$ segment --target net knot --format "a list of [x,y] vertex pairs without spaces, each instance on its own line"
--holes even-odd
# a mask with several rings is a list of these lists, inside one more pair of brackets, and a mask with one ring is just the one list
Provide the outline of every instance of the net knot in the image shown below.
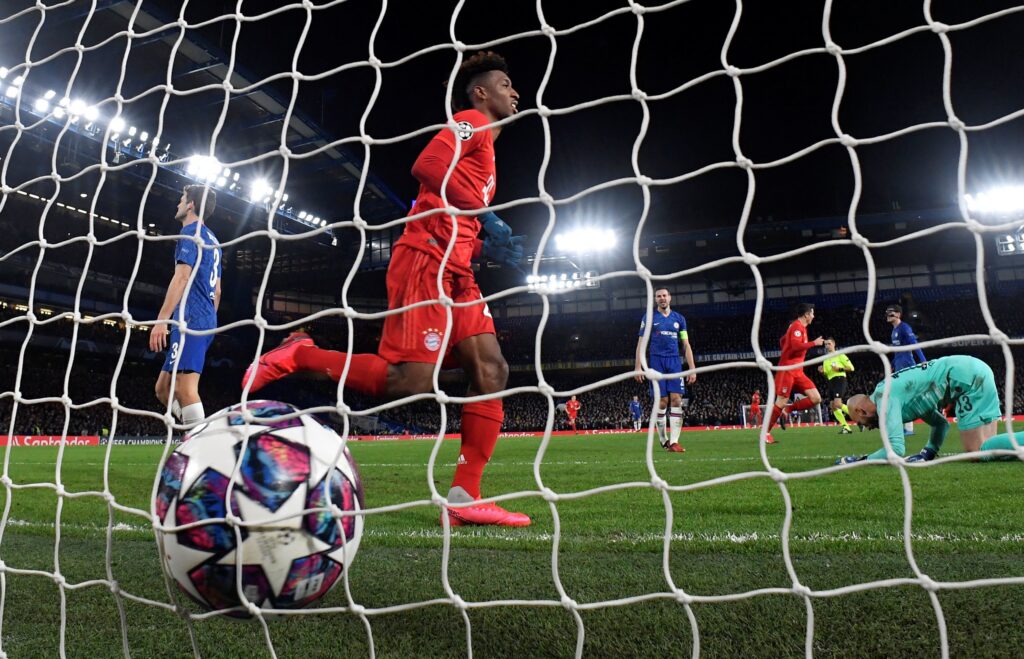
[[633,89],[631,95],[634,100],[639,101],[645,101],[648,99],[648,95],[643,90],[639,89]]
[[447,405],[450,401],[450,397],[442,390],[437,393],[435,397],[438,403],[443,405]]
[[936,592],[940,589],[938,584],[929,576],[925,574],[922,574],[919,580],[920,586],[929,592]]
[[966,124],[962,120],[955,116],[950,116],[947,121],[951,129],[959,132],[965,130]]
[[559,495],[554,491],[548,487],[544,486],[541,490],[541,494],[545,501],[552,502],[557,502],[559,499]]
[[109,587],[110,592],[115,595],[120,594],[120,588],[118,582],[115,580],[110,582]]
[[261,315],[257,315],[254,319],[254,325],[260,330],[266,330],[269,325],[266,319]]
[[636,268],[637,275],[644,279],[652,277],[652,273],[649,268],[648,268],[642,264],[638,264]]
[[116,502],[115,495],[111,492],[104,492],[102,496],[106,502],[111,504]]
[[547,105],[540,104],[537,108],[539,115],[544,118],[550,117],[552,115],[552,111]]
[[565,608],[569,610],[573,610],[578,607],[578,603],[567,595],[562,595],[561,600],[561,605]]
[[844,133],[839,139],[841,145],[848,147],[856,147],[858,144],[858,140],[852,136],[848,134]]
[[541,26],[541,31],[545,36],[552,37],[556,36],[556,29],[549,24],[545,23],[545,24]]
[[459,52],[464,52],[467,48],[466,44],[459,40],[453,42],[454,48]]
[[651,484],[654,489],[661,491],[665,491],[668,487],[668,483],[662,478],[658,476],[653,476],[651,480]]
[[545,191],[541,193],[538,198],[542,204],[548,205],[552,205],[554,202],[554,197],[549,193]]
[[890,352],[890,346],[882,343],[876,340],[872,340],[869,344],[873,352],[886,353],[886,354]]
[[379,68],[382,64],[381,60],[375,56],[370,56],[367,61],[373,68]]
[[2,484],[6,487],[10,487],[13,483],[12,479],[8,476],[7,475],[3,475],[0,479],[0,484]]
[[555,392],[554,388],[546,382],[541,382],[538,386],[538,390],[541,395],[548,397],[553,397]]
[[58,587],[65,587],[67,584],[67,580],[63,575],[59,573],[55,573],[51,578]]
[[57,483],[55,487],[55,492],[58,497],[64,497],[67,493],[66,489],[62,483]]
[[36,322],[37,318],[37,317],[32,310],[33,309],[29,309],[26,313],[26,317],[29,322],[34,324]]
[[452,605],[464,612],[468,608],[466,603],[464,599],[457,594],[453,594],[452,599]]
[[783,482],[787,480],[788,476],[786,473],[775,467],[771,467],[768,471],[769,476],[776,482]]
[[739,68],[733,65],[727,65],[725,69],[726,73],[731,77],[735,78],[740,76],[742,72]]
[[677,588],[674,593],[676,601],[681,604],[688,605],[693,602],[693,598],[686,593],[682,590]]
[[812,592],[810,588],[800,583],[795,583],[792,588],[792,592],[796,595],[800,597],[810,597],[811,593]]
[[451,297],[443,293],[439,296],[438,301],[442,306],[447,307],[451,307],[454,305],[454,301]]
[[365,219],[359,216],[355,216],[352,221],[354,227],[358,229],[365,229],[369,226]]
[[842,48],[835,42],[830,40],[826,44],[825,48],[828,53],[834,56],[842,55]]
[[260,617],[260,608],[254,603],[250,601],[246,601],[246,607],[247,611],[251,616],[256,617]]
[[226,523],[231,526],[238,526],[242,522],[241,518],[235,515],[231,511],[227,511],[224,517]]
[[1001,343],[1005,343],[1009,341],[1009,338],[1007,334],[997,328],[991,331],[990,335],[995,342]]
[[767,358],[760,354],[756,359],[756,363],[758,367],[762,370],[770,372],[773,365]]
[[637,183],[641,186],[646,187],[650,187],[654,182],[652,178],[648,176],[644,175],[639,175],[637,178]]
[[739,167],[745,170],[749,170],[753,167],[753,163],[750,159],[742,155],[737,157],[736,162]]
[[853,243],[855,245],[862,248],[869,248],[871,243],[869,239],[864,235],[857,232],[852,232],[851,240]]
[[755,266],[760,264],[762,260],[759,256],[755,254],[750,252],[746,252],[743,257],[744,263],[748,265],[752,265]]
[[949,31],[950,27],[946,24],[941,22],[933,22],[930,27],[933,33],[939,34],[943,34]]
[[5,572],[6,570],[6,565],[4,561],[0,559],[0,573]]
[[335,407],[337,413],[343,416],[348,415],[351,411],[351,407],[345,403],[339,400]]
[[366,610],[365,606],[357,603],[353,603],[350,608],[351,612],[356,615],[364,615]]

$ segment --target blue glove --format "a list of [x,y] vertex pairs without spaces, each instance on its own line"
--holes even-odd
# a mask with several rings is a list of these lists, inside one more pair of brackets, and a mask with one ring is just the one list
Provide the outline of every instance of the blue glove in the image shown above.
[[489,237],[484,239],[481,252],[486,257],[502,266],[519,270],[524,254],[523,242],[526,236],[515,236],[502,243]]
[[512,239],[512,229],[493,212],[488,212],[479,216],[478,219],[481,224],[482,229],[486,234],[485,242],[489,238],[498,244],[506,244]]

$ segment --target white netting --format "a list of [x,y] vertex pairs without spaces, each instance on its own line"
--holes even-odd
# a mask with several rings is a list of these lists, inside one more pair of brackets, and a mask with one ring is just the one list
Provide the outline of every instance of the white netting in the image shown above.
[[[288,179],[289,165],[295,160],[313,157],[334,147],[348,145],[362,148],[364,164],[360,177],[352,219],[318,227],[306,233],[287,235],[274,228],[273,220],[280,202],[273,201],[263,228],[222,243],[226,247],[259,235],[271,240],[264,278],[255,298],[255,316],[234,326],[251,325],[259,331],[259,351],[264,351],[266,331],[294,328],[312,319],[338,314],[346,318],[351,352],[354,320],[379,318],[402,310],[372,314],[359,312],[349,303],[351,288],[370,231],[399,226],[421,216],[397,217],[386,223],[372,225],[360,216],[359,199],[367,186],[367,174],[374,146],[392,144],[432,133],[445,125],[426,126],[410,133],[382,138],[366,134],[366,119],[374,109],[385,70],[439,50],[452,54],[451,71],[456,71],[466,54],[533,37],[547,42],[550,53],[542,81],[536,92],[536,106],[499,123],[508,124],[532,115],[539,116],[544,136],[544,156],[537,177],[539,194],[532,198],[515,200],[493,207],[496,212],[526,203],[539,203],[547,209],[548,221],[538,248],[538,256],[545,254],[554,231],[559,208],[602,190],[618,187],[636,187],[643,196],[643,211],[635,228],[632,249],[635,268],[601,275],[600,280],[640,277],[646,286],[649,329],[655,284],[714,269],[727,264],[746,264],[750,269],[758,291],[751,338],[756,360],[715,364],[697,369],[701,374],[728,369],[760,369],[767,377],[766,401],[774,400],[772,373],[777,370],[765,356],[759,341],[759,330],[765,299],[764,283],[758,266],[810,252],[845,245],[860,249],[868,266],[869,282],[863,320],[864,343],[843,349],[847,353],[867,352],[884,356],[894,349],[871,338],[867,323],[873,312],[876,276],[872,250],[946,231],[967,231],[977,246],[977,294],[990,333],[924,343],[924,349],[958,340],[992,341],[1001,347],[1006,360],[1006,410],[1012,410],[1014,365],[1009,346],[1022,344],[1020,340],[1011,340],[997,326],[989,310],[984,282],[984,251],[982,241],[989,232],[1007,230],[1009,226],[983,225],[971,217],[964,202],[966,169],[970,134],[1003,124],[1024,115],[1024,108],[981,125],[967,125],[958,118],[949,87],[954,55],[948,33],[974,28],[1024,10],[1024,6],[991,13],[964,23],[948,25],[933,21],[930,1],[923,2],[923,23],[874,42],[846,48],[834,42],[830,35],[831,0],[825,1],[821,25],[821,46],[794,52],[755,67],[739,68],[730,63],[730,48],[742,19],[744,2],[736,0],[733,22],[721,48],[721,66],[661,94],[649,94],[637,86],[637,60],[647,22],[656,19],[659,14],[685,2],[680,0],[649,7],[633,2],[586,22],[558,29],[546,23],[543,3],[538,0],[536,7],[536,29],[483,43],[465,43],[472,35],[457,34],[456,26],[465,2],[459,2],[451,16],[450,41],[425,48],[394,61],[381,61],[375,54],[375,39],[390,7],[383,1],[370,41],[366,60],[347,64],[310,76],[296,69],[310,26],[321,12],[342,2],[330,2],[318,5],[308,2],[282,6],[260,15],[245,15],[240,1],[235,12],[215,19],[227,30],[235,30],[224,83],[208,85],[184,92],[175,88],[170,66],[186,38],[187,30],[199,27],[184,20],[187,2],[182,3],[178,21],[140,29],[135,22],[143,8],[141,0],[135,4],[126,29],[115,36],[126,41],[118,72],[118,93],[104,101],[119,115],[122,105],[138,97],[126,98],[121,94],[132,44],[169,32],[175,36],[168,61],[166,82],[143,92],[163,95],[155,137],[159,143],[165,127],[164,113],[171,98],[211,91],[223,93],[224,110],[210,136],[206,155],[217,158],[219,141],[227,110],[227,102],[233,95],[250,93],[270,80],[289,80],[294,84],[283,119],[287,127],[298,97],[299,82],[323,79],[350,69],[369,68],[375,76],[374,91],[364,111],[360,134],[333,142],[297,156],[284,144],[257,157],[225,164],[233,168],[279,157],[283,171],[274,188],[279,199]],[[802,599],[806,607],[806,653],[811,655],[815,636],[815,600],[859,592],[901,586],[917,586],[924,590],[932,603],[939,632],[938,642],[943,656],[949,655],[946,621],[938,596],[941,591],[995,585],[1024,584],[1024,577],[948,582],[935,581],[917,567],[911,531],[913,496],[907,469],[886,440],[891,466],[899,472],[903,489],[905,517],[903,540],[908,561],[914,571],[915,577],[871,581],[829,590],[814,590],[802,584],[789,547],[793,513],[787,481],[814,478],[851,468],[840,466],[786,473],[774,467],[762,440],[761,449],[762,470],[741,473],[682,486],[671,485],[659,475],[653,457],[655,434],[653,425],[648,429],[646,463],[650,478],[640,482],[628,482],[579,491],[555,492],[546,485],[540,471],[550,444],[556,397],[583,393],[633,377],[634,373],[625,373],[569,391],[555,391],[546,381],[541,362],[541,337],[550,313],[548,293],[541,291],[542,315],[536,342],[536,386],[520,387],[497,394],[468,398],[450,395],[441,388],[438,378],[440,366],[435,370],[434,392],[380,405],[369,410],[353,411],[345,402],[343,386],[349,367],[343,372],[337,407],[315,407],[310,412],[336,412],[344,417],[365,416],[416,400],[431,400],[441,404],[441,428],[429,460],[427,481],[431,489],[431,498],[382,507],[372,507],[364,513],[371,516],[414,507],[433,506],[440,510],[447,501],[434,485],[434,470],[446,428],[445,403],[462,403],[524,393],[539,394],[547,399],[548,411],[546,432],[534,460],[535,489],[492,497],[489,501],[511,501],[527,497],[540,497],[548,502],[554,523],[551,556],[551,575],[559,597],[555,599],[531,600],[465,601],[452,586],[448,574],[451,545],[450,530],[446,522],[443,531],[443,557],[440,577],[446,597],[375,609],[353,601],[347,589],[348,606],[315,610],[316,615],[355,613],[364,623],[372,654],[375,617],[439,604],[457,607],[463,617],[467,655],[473,653],[473,631],[468,611],[494,606],[560,607],[572,613],[577,629],[576,656],[582,656],[587,632],[581,612],[655,600],[677,601],[683,605],[691,626],[694,655],[701,650],[701,630],[690,604],[742,600],[768,594],[791,595]],[[782,555],[792,585],[785,588],[768,588],[717,596],[691,595],[675,584],[670,567],[674,513],[671,495],[736,481],[769,478],[777,484],[787,509],[781,525]],[[565,587],[559,575],[559,551],[562,534],[558,503],[629,488],[650,488],[661,493],[665,508],[663,565],[665,588],[616,600],[579,603]],[[115,516],[123,514],[134,516],[146,524],[156,524],[152,511],[126,507],[113,495],[109,474],[110,460],[114,442],[106,447],[103,491],[69,491],[62,482],[63,444],[58,457],[54,482],[16,482],[10,477],[11,446],[5,452],[2,482],[6,493],[0,541],[11,519],[12,501],[42,487],[56,492],[54,571],[18,568],[18,559],[4,553],[0,543],[0,610],[4,610],[7,575],[26,575],[54,581],[61,593],[61,655],[65,654],[66,592],[97,585],[110,589],[116,599],[121,617],[120,633],[125,654],[129,653],[129,635],[123,607],[126,601],[178,611],[191,626],[193,621],[216,614],[187,614],[176,602],[175,590],[168,580],[168,600],[158,601],[121,590],[112,563]],[[958,196],[962,218],[884,242],[873,242],[857,229],[857,209],[862,180],[857,147],[891,140],[922,130],[953,130],[960,141]],[[116,397],[114,386],[109,397],[85,401],[71,399],[69,382],[76,357],[77,334],[80,325],[114,319],[130,325],[154,325],[153,320],[134,318],[128,311],[129,295],[140,265],[138,259],[120,311],[86,319],[80,309],[83,286],[90,273],[88,259],[75,285],[74,328],[61,395],[27,400],[21,393],[21,384],[32,375],[24,369],[24,357],[36,327],[58,321],[62,317],[42,318],[34,314],[36,283],[46,252],[77,242],[87,243],[90,254],[100,244],[92,227],[104,219],[96,214],[95,200],[86,212],[90,228],[88,235],[61,242],[47,242],[43,229],[62,185],[92,172],[100,174],[94,201],[108,174],[133,168],[149,173],[143,198],[147,198],[162,162],[154,150],[140,158],[122,163],[108,162],[105,149],[101,162],[86,168],[78,174],[66,177],[59,174],[55,148],[49,175],[10,186],[7,176],[13,150],[25,133],[46,119],[28,120],[25,104],[29,101],[14,91],[16,122],[0,127],[0,131],[14,134],[13,142],[3,161],[1,210],[11,197],[40,182],[51,182],[56,191],[40,200],[45,204],[39,220],[39,239],[1,257],[0,263],[37,248],[39,254],[32,272],[28,310],[20,317],[0,323],[0,327],[26,321],[27,331],[21,346],[13,390],[1,394],[14,402],[8,437],[17,434],[19,406],[58,403],[66,409],[63,435],[67,436],[71,411],[97,405],[111,407],[115,418],[111,430],[116,435],[118,413],[148,414],[163,421],[167,428],[164,458],[171,451],[171,434],[183,428],[173,424],[169,411],[163,416],[123,406]],[[828,145],[842,145],[848,154],[856,188],[849,204],[849,239],[828,240],[764,258],[749,250],[745,238],[759,171],[788,164]],[[941,93],[947,120],[913,125],[882,135],[855,137],[844,132],[839,119],[846,80],[846,58],[930,31],[941,45],[945,58]],[[651,187],[674,185],[719,169],[741,169],[747,177],[747,195],[736,233],[739,256],[712,261],[684,270],[655,276],[641,261],[640,240],[651,202]],[[755,162],[744,155],[740,137],[743,122],[744,78],[764,72],[797,58],[825,54],[833,56],[839,74],[830,118],[836,135],[771,162]],[[716,78],[730,78],[736,95],[732,145],[736,156],[728,161],[716,162],[670,178],[654,179],[642,173],[639,156],[649,124],[649,103],[665,99]],[[551,153],[551,117],[566,115],[599,105],[616,103],[635,103],[643,114],[632,152],[633,177],[606,181],[566,198],[556,198],[547,191],[546,180]],[[274,264],[278,241],[305,240],[333,229],[351,228],[359,233],[359,255],[341,289],[341,307],[331,308],[287,324],[273,325],[262,314],[267,282]],[[635,16],[635,38],[630,66],[631,93],[596,99],[568,107],[552,108],[545,104],[547,88],[556,60],[559,38],[621,15]],[[242,23],[269,20],[286,10],[304,13],[306,27],[295,46],[291,69],[240,89],[231,85],[238,36]],[[66,500],[91,497],[104,501],[108,507],[106,579],[70,584],[61,573],[61,544],[62,512]],[[30,15],[38,21],[22,62],[9,68],[8,76],[22,76],[21,84],[30,85],[32,68],[60,56],[76,57],[79,65],[84,54],[104,44],[85,44],[85,36],[95,11],[91,11],[70,46],[40,58],[33,53],[33,45],[51,10],[73,4],[68,2],[48,6],[41,3],[0,19],[0,29]],[[112,240],[135,237],[141,249],[143,241],[162,241],[169,250],[175,236],[157,236],[147,232],[141,205],[129,231]],[[262,613],[256,610],[269,651],[275,655],[273,638]],[[489,295],[482,303],[528,292],[526,286]],[[929,464],[930,468],[949,461],[968,459],[975,456],[960,453]],[[174,319],[186,337],[210,333],[187,328],[179,321]],[[666,377],[645,367],[644,375],[653,379]],[[77,64],[67,83],[67,92],[74,88]],[[121,352],[115,372],[115,381],[126,356]],[[441,297],[451,319],[452,299]],[[69,127],[67,121],[56,139],[58,146]],[[887,377],[892,373],[887,360],[882,359]],[[447,115],[449,128],[455,129],[450,110]],[[113,131],[108,125],[103,140],[109,139]],[[306,615],[310,612],[283,612],[287,615]],[[193,634],[193,652],[200,653]],[[440,355],[450,339],[446,334]],[[243,402],[249,397],[247,389],[242,395]],[[820,363],[823,359],[813,359],[810,364]],[[1024,452],[1018,448],[1018,455],[1024,459]]]

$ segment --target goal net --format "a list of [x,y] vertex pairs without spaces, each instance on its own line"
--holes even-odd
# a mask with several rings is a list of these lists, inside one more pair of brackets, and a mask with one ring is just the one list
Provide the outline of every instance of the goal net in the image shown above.
[[[980,456],[952,449],[914,474],[885,434],[870,434],[887,463],[835,465],[842,448],[767,446],[768,418],[747,433],[696,433],[683,457],[663,454],[653,417],[645,437],[553,437],[560,405],[578,395],[584,419],[625,419],[633,395],[647,414],[662,396],[649,383],[697,376],[685,418],[753,427],[747,400],[755,386],[774,401],[777,349],[792,302],[816,302],[820,316],[805,339],[841,332],[840,352],[857,361],[860,392],[886,381],[879,422],[885,425],[895,353],[881,309],[910,291],[939,308],[945,290],[972,308],[945,308],[918,346],[933,354],[980,353],[997,373],[1004,433],[1021,401],[1014,368],[1024,334],[1014,307],[1024,269],[993,260],[1022,253],[1020,188],[987,194],[968,154],[1019,143],[1021,53],[996,46],[1019,41],[1024,5],[902,8],[886,19],[831,0],[812,10],[694,1],[579,3],[357,3],[340,0],[284,4],[55,0],[0,3],[0,347],[6,372],[0,386],[0,417],[5,425],[0,532],[0,655],[272,655],[594,655],[632,653],[884,653],[901,640],[858,616],[862,605],[924,652],[993,654],[1024,642],[1012,619],[1023,584],[1019,560],[947,567],[960,556],[1013,556],[1021,541],[1016,508],[990,508],[1006,529],[972,527],[970,509],[919,517],[920,509],[965,502],[958,490],[921,501],[915,489],[938,469],[978,468],[962,478],[1020,478],[1001,466],[955,464]],[[366,536],[345,581],[316,609],[258,612],[250,625],[187,604],[160,565],[152,500],[161,468],[186,427],[152,401],[162,359],[148,344],[173,271],[177,228],[171,220],[185,184],[200,184],[219,195],[211,224],[224,251],[224,303],[216,330],[195,329],[173,318],[186,343],[213,337],[202,380],[206,413],[258,397],[239,385],[242,372],[290,331],[309,330],[348,353],[374,352],[382,319],[412,307],[387,308],[384,278],[394,241],[413,220],[452,221],[440,213],[408,213],[409,167],[432,134],[451,129],[457,154],[472,130],[453,121],[451,91],[440,87],[472,53],[494,49],[508,57],[521,99],[518,113],[497,123],[499,189],[489,208],[529,234],[523,275],[485,263],[477,272],[485,297],[464,302],[438,295],[447,313],[481,304],[491,309],[512,375],[506,391],[474,396],[441,359],[453,342],[448,329],[424,328],[439,354],[430,391],[387,401],[352,394],[350,361],[336,384],[296,377],[272,392],[339,429],[364,467]],[[495,398],[505,403],[506,424],[537,430],[536,438],[502,439],[485,475],[486,501],[531,512],[530,529],[438,526],[455,462],[460,405]],[[647,356],[661,286],[686,317],[699,368],[662,374]],[[923,178],[929,182],[884,213],[863,212],[865,190]],[[841,498],[831,488],[856,486],[854,475],[887,489],[887,520],[861,528],[861,508],[884,505],[861,489]],[[952,250],[903,269],[892,264],[918,244]],[[353,436],[435,434],[432,442],[356,443]],[[819,221],[819,204],[842,206],[841,222]],[[798,412],[797,425],[822,424],[821,407]],[[944,209],[919,212],[936,184]],[[826,357],[815,347],[804,366],[811,378]],[[886,613],[909,611],[924,612],[895,626]],[[440,184],[450,211],[455,173]],[[887,161],[897,151],[913,154],[913,163]],[[201,284],[193,268],[182,294]],[[1024,457],[1016,441],[999,455]],[[640,370],[632,368],[639,329]]]

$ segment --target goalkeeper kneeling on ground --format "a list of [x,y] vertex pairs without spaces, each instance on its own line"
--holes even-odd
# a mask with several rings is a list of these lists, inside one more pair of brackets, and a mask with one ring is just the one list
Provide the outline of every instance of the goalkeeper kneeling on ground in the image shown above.
[[[928,444],[918,453],[906,458],[907,463],[931,461],[938,455],[950,425],[940,410],[951,404],[955,407],[958,428],[965,451],[1014,450],[1010,433],[996,435],[1001,412],[993,372],[985,362],[970,356],[955,355],[940,358],[892,373],[884,426],[882,430],[897,456],[905,456],[904,423],[920,418],[932,428]],[[851,419],[857,423],[870,428],[879,428],[879,408],[882,404],[886,383],[883,379],[870,395],[858,394],[846,401]],[[868,455],[841,457],[835,464],[845,464],[866,460],[887,460],[885,446]],[[981,461],[1016,460],[1016,455],[988,455],[976,458]],[[1018,442],[1024,441],[1024,435],[1019,434]]]

